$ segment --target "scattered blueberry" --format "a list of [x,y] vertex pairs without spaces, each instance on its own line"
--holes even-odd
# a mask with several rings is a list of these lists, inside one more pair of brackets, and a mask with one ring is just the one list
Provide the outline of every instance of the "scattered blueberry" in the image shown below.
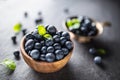
[[28,17],[28,13],[26,11],[24,14],[24,17]]
[[35,24],[37,25],[43,22],[43,19],[41,18],[39,18],[35,20]]
[[90,48],[89,51],[90,54],[96,54],[97,52],[95,48]]
[[17,36],[13,36],[11,37],[13,44],[17,44],[16,37]]
[[27,34],[27,29],[24,29],[22,30],[23,36]]
[[102,58],[100,56],[96,56],[94,59],[94,61],[97,65],[98,64],[102,63]]
[[17,59],[21,56],[19,54],[21,53],[17,50],[18,51],[14,51],[13,53],[16,59]]

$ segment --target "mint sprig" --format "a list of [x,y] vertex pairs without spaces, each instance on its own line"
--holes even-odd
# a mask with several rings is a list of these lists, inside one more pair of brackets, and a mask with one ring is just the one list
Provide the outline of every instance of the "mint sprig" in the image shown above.
[[13,31],[17,33],[21,31],[22,26],[21,23],[18,23],[13,26]]

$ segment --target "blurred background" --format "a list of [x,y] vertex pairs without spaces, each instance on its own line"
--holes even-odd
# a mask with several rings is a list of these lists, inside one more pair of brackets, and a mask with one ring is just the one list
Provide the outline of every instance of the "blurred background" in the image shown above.
[[[98,37],[91,43],[83,45],[84,44],[80,44],[75,41],[74,40],[75,46],[74,53],[68,65],[60,71],[55,73],[49,74],[44,74],[38,73],[30,69],[25,63],[22,58],[18,61],[16,61],[17,65],[17,69],[15,71],[12,75],[6,76],[5,80],[57,80],[120,80],[120,75],[119,77],[120,71],[119,72],[120,66],[120,62],[119,64],[120,59],[119,56],[120,56],[119,52],[120,46],[120,36],[119,38],[120,30],[120,4],[119,0],[0,0],[0,61],[1,61],[5,58],[7,58],[14,59],[13,52],[15,49],[19,49],[19,44],[22,37],[22,33],[18,35],[17,40],[18,44],[17,45],[13,45],[10,37],[14,35],[13,27],[16,23],[20,22],[22,24],[22,28],[26,28],[28,32],[32,31],[36,26],[36,19],[41,19],[40,24],[48,25],[46,24],[48,24],[56,26],[58,30],[61,30],[66,31],[66,30],[62,24],[67,17],[75,15],[83,15],[88,16],[98,21],[102,22],[107,21],[111,22],[112,26],[112,27],[108,28],[104,28],[104,30],[103,34]],[[92,46],[94,46],[106,48],[111,55],[108,57],[104,59],[105,67],[105,69],[103,69],[93,63],[92,58],[93,60],[92,56],[89,55],[87,49]]]

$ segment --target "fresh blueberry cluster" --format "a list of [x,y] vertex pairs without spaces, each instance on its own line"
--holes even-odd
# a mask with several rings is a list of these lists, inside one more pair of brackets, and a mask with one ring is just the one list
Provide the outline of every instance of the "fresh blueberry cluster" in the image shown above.
[[38,25],[36,29],[31,33],[26,35],[25,38],[25,43],[24,47],[27,54],[35,60],[41,61],[52,62],[60,60],[64,58],[65,56],[69,54],[69,53],[73,48],[73,44],[71,40],[70,39],[70,34],[69,36],[68,32],[58,31],[57,30],[54,26],[49,25],[44,27],[43,25]]
[[69,31],[70,31],[77,35],[84,36],[96,36],[98,32],[97,27],[96,29],[96,25],[89,17],[83,16],[79,16],[81,17],[71,17],[66,20],[66,23],[65,23]]

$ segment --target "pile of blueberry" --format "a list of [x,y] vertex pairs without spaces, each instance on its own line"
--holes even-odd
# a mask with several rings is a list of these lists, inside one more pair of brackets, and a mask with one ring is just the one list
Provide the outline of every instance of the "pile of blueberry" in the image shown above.
[[68,30],[77,35],[84,36],[96,36],[98,32],[97,27],[96,29],[96,24],[88,17],[84,16],[80,16],[78,17],[71,17],[67,19],[65,25],[67,26]]
[[70,34],[69,36],[68,32],[58,31],[57,30],[54,26],[50,25],[45,26],[41,25],[38,25],[36,29],[32,32],[26,35],[25,38],[25,42],[24,47],[27,54],[35,60],[41,61],[52,62],[57,61],[63,59],[66,55],[70,54],[69,53],[73,48],[73,44],[71,40],[70,39]]

